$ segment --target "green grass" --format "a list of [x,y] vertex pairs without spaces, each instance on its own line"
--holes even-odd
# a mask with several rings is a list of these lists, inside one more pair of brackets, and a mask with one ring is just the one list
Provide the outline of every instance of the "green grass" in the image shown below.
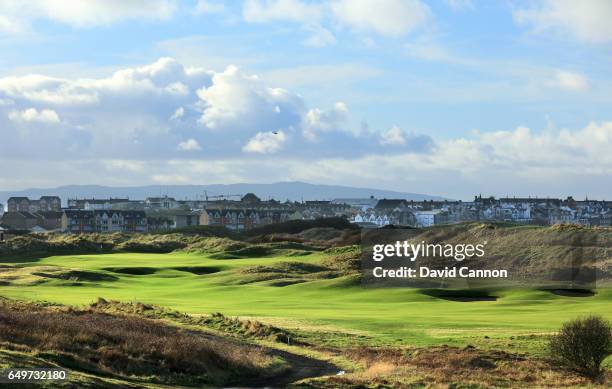
[[[405,288],[364,288],[352,277],[315,280],[281,287],[262,282],[242,284],[241,266],[270,265],[283,261],[317,263],[323,259],[323,254],[249,259],[214,259],[202,254],[175,253],[167,254],[112,254],[57,256],[21,263],[17,261],[6,265],[23,267],[18,274],[25,279],[20,285],[14,279],[12,284],[0,283],[0,295],[15,299],[42,300],[73,305],[87,305],[101,296],[108,300],[135,301],[163,306],[192,314],[207,314],[218,311],[226,315],[255,318],[263,322],[302,333],[305,338],[316,338],[326,343],[347,346],[363,344],[378,345],[405,345],[424,346],[441,344],[458,345],[472,344],[480,347],[512,349],[541,353],[545,335],[559,328],[564,321],[584,314],[599,314],[612,320],[612,289],[600,289],[594,297],[565,297],[539,290],[496,290],[497,301],[460,302],[446,300],[424,294],[420,290]],[[117,277],[101,277],[90,280],[76,279],[48,278],[40,284],[29,272],[43,266],[67,271],[74,270],[100,273]],[[127,267],[149,268],[144,275],[134,275],[105,269],[119,269]],[[211,267],[218,271],[208,274],[196,274],[189,268]]]

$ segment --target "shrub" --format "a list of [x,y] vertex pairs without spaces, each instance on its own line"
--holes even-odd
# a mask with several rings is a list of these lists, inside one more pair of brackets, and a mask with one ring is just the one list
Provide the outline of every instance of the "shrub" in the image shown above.
[[601,364],[606,357],[612,353],[612,328],[609,322],[602,318],[597,316],[590,316],[585,318],[579,318],[565,323],[562,327],[558,334],[551,337],[549,345],[549,350],[553,358],[569,368],[581,374],[594,379],[600,376],[602,372]]

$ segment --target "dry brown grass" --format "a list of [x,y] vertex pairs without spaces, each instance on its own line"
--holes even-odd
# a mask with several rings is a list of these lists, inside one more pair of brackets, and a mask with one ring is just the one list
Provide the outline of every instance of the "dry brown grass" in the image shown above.
[[2,300],[0,304],[0,340],[3,348],[25,349],[54,356],[60,363],[65,362],[72,366],[124,377],[133,376],[168,384],[229,383],[248,377],[258,377],[274,360],[257,347],[242,344],[197,332],[183,329],[156,321],[136,316],[111,314],[90,309],[86,310],[43,306]]
[[611,377],[609,373],[606,381],[594,384],[588,380],[578,375],[560,368],[543,359],[499,351],[480,350],[470,346],[461,349],[453,347],[442,346],[423,349],[381,349],[361,348],[348,351],[346,357],[364,366],[364,369],[354,373],[333,377],[315,384],[315,386],[340,388],[359,387],[383,387],[394,388],[427,387],[438,388],[465,387],[477,388],[481,387],[536,388],[585,387],[604,388]]

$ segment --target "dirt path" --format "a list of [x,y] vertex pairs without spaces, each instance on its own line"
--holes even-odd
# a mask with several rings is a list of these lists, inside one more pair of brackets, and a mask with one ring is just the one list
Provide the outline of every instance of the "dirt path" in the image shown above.
[[[238,384],[229,386],[227,388],[238,389],[283,388],[294,382],[307,378],[312,378],[337,374],[341,369],[329,362],[312,358],[263,345],[263,349],[270,355],[280,357],[290,365],[290,369],[281,375],[273,377],[248,379]],[[244,345],[244,341],[200,330],[190,330],[199,335],[207,338],[233,342]]]
[[291,369],[283,375],[264,379],[256,379],[245,383],[247,388],[283,388],[292,383],[307,378],[311,378],[329,375],[334,375],[338,373],[340,369],[336,366],[328,362],[276,349],[268,348],[270,354],[280,357],[286,361],[291,365]]

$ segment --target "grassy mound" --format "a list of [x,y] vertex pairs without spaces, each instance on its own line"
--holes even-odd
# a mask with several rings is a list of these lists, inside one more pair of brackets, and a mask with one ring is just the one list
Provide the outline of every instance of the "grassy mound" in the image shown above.
[[279,342],[290,343],[292,336],[292,334],[288,331],[253,320],[242,320],[236,317],[228,317],[220,313],[213,313],[211,316],[200,319],[197,323],[225,332],[247,337],[270,339]]
[[255,347],[243,345],[234,342],[192,331],[185,330],[153,320],[131,315],[115,315],[90,309],[81,311],[68,308],[50,307],[34,304],[19,303],[3,300],[0,304],[0,340],[3,348],[30,352],[67,368],[138,381],[160,383],[171,385],[222,385],[240,381],[247,377],[257,377],[274,363],[273,359]]
[[239,284],[246,284],[267,281],[273,281],[269,286],[285,286],[307,281],[311,280],[335,278],[341,276],[342,273],[323,266],[309,263],[299,262],[278,262],[273,264],[267,265],[251,266],[240,269],[240,273]]
[[240,250],[249,246],[247,243],[226,238],[211,237],[211,238],[198,239],[183,249],[187,252],[215,253],[219,252]]
[[[569,279],[567,273],[580,268],[581,274],[588,278],[590,273],[594,272],[598,283],[602,281],[612,281],[612,228],[593,228],[571,225],[558,225],[547,227],[524,225],[513,225],[506,223],[483,223],[471,222],[452,225],[436,226],[424,229],[395,230],[397,234],[397,240],[406,240],[416,243],[425,242],[455,245],[474,244],[486,242],[485,255],[481,258],[474,257],[466,259],[473,268],[488,268],[491,264],[495,264],[495,268],[506,269],[510,275],[529,275],[532,279],[537,278],[544,281],[556,281]],[[436,258],[421,258],[421,262]],[[551,277],[558,273],[558,278]],[[372,233],[381,232],[377,230]]]
[[344,218],[338,218],[323,218],[312,220],[293,220],[282,223],[277,223],[255,228],[245,233],[249,236],[286,233],[287,234],[297,234],[303,231],[314,228],[332,228],[338,230],[351,229],[355,230],[359,228]]
[[355,274],[359,272],[360,266],[361,248],[356,245],[331,248],[324,251],[327,256],[321,263],[325,266],[340,271],[346,274]]
[[244,320],[237,317],[229,317],[217,312],[210,315],[197,317],[162,307],[136,302],[107,301],[99,297],[98,300],[90,305],[90,309],[101,312],[116,314],[129,314],[154,319],[169,319],[176,322],[193,325],[202,326],[240,337],[266,339],[286,343],[296,337],[289,331],[265,324],[255,320]]
[[9,266],[5,265],[0,268],[0,284],[16,286],[35,285],[45,283],[52,281],[60,281],[62,285],[76,285],[85,282],[91,285],[102,282],[109,282],[116,281],[120,278],[104,272],[84,270],[71,270],[58,266]]

